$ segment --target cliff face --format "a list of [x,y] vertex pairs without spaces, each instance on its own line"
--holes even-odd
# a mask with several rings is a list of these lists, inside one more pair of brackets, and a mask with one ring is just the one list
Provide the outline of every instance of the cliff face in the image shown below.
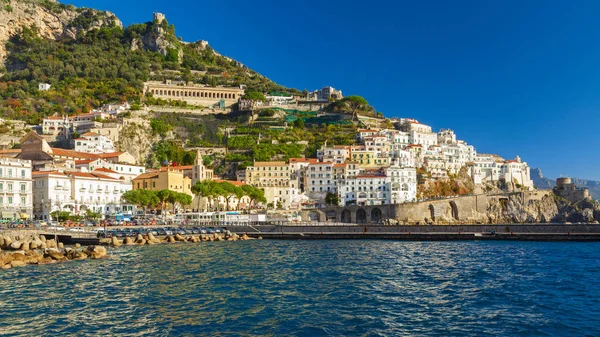
[[6,57],[6,51],[5,44],[11,37],[19,32],[23,26],[30,27],[34,26],[37,27],[39,35],[44,38],[58,40],[66,38],[75,38],[78,33],[107,25],[116,25],[122,27],[122,23],[113,13],[105,11],[99,11],[91,9],[78,9],[72,6],[60,5],[54,0],[50,0],[47,4],[38,4],[34,2],[21,0],[11,1],[10,6],[0,9],[0,61],[4,61]]

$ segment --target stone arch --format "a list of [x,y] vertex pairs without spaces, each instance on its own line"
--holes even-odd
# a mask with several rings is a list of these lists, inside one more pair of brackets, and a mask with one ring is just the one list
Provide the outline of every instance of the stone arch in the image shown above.
[[308,215],[308,220],[312,222],[315,221],[319,221],[320,219],[319,213],[315,211],[310,211]]
[[341,214],[341,221],[345,223],[350,223],[352,222],[351,215],[350,211],[346,209],[344,209]]
[[451,212],[452,216],[455,220],[459,220],[459,213],[458,208],[455,202],[454,201],[450,201]]
[[382,219],[382,210],[376,207],[371,210],[370,218],[372,223],[373,222],[377,223],[380,222]]
[[363,209],[358,209],[356,213],[356,223],[366,223],[367,221],[366,211]]
[[431,204],[427,207],[429,208],[430,216],[431,220],[435,221],[435,210],[433,205]]
[[335,211],[334,210],[330,210],[326,212],[326,221],[333,222],[335,222],[337,219],[337,215]]

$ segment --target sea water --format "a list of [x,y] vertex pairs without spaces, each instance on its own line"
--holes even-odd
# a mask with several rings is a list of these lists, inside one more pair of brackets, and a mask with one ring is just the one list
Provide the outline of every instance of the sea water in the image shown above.
[[109,259],[77,261],[55,265],[32,266],[0,271],[0,336],[7,336],[277,336],[600,336],[600,243],[470,242],[342,241],[255,241],[157,245],[142,247],[125,247],[109,250]]

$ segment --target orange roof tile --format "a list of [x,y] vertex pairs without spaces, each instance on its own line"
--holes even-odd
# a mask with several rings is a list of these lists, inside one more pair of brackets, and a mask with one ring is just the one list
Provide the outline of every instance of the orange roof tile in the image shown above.
[[216,179],[213,181],[221,183],[222,182],[227,182],[237,186],[239,186],[246,185],[242,182],[240,181],[224,180]]
[[92,171],[93,173],[97,171],[99,172],[114,173],[119,174],[119,172],[117,172],[111,169],[105,168],[96,168]]
[[52,152],[54,155],[73,158],[95,159],[99,158],[98,154],[96,154],[81,152],[73,150],[64,149],[58,148],[52,148]]

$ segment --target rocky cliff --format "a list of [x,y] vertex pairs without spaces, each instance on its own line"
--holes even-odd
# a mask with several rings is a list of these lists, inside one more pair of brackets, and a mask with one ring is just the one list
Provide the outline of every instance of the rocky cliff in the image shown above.
[[82,8],[75,8],[75,6],[59,4],[54,0],[39,1],[31,0],[12,0],[6,5],[0,8],[0,61],[4,61],[7,55],[5,44],[9,39],[20,31],[22,27],[36,27],[40,36],[45,38],[57,40],[68,38],[74,38],[81,32],[107,25],[114,25],[122,27],[122,24],[116,16],[111,12]]

